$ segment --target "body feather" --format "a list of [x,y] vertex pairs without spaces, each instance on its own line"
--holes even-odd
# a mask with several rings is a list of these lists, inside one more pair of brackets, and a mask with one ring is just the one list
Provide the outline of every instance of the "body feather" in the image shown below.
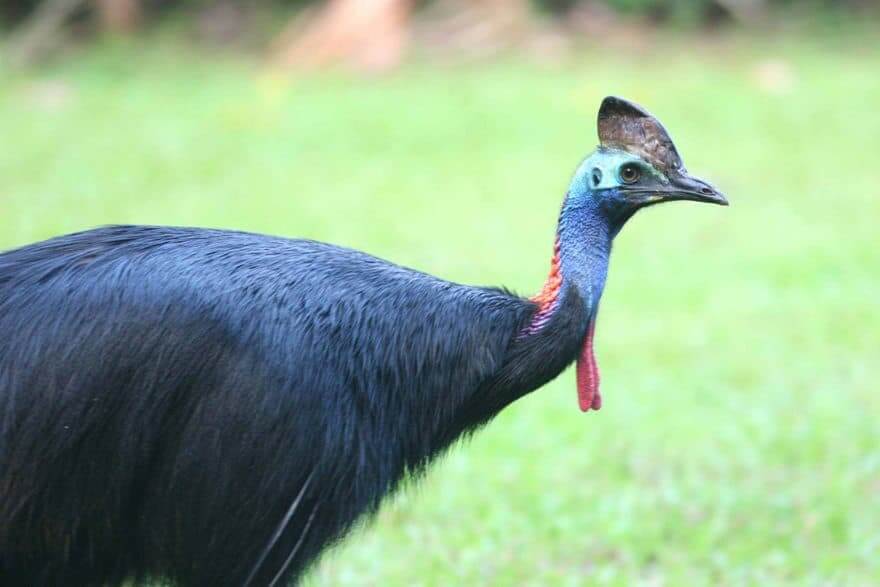
[[[575,357],[587,323],[575,290],[551,327],[522,341],[516,338],[536,312],[536,304],[500,290],[459,285],[391,264],[360,252],[320,243],[217,230],[125,226],[100,229],[53,239],[0,255],[0,558],[3,577],[22,584],[92,584],[163,576],[186,585],[241,585],[263,555],[254,584],[268,583],[296,547],[287,575],[296,576],[328,544],[339,538],[361,515],[371,513],[407,473],[416,473],[458,437],[482,424],[509,403],[555,376]],[[261,553],[310,476],[312,481],[269,551]]]

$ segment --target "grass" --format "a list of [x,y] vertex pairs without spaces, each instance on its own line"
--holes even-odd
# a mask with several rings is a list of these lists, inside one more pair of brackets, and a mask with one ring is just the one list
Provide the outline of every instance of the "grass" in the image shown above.
[[637,216],[618,238],[596,336],[606,405],[599,414],[579,414],[571,372],[507,410],[467,445],[456,447],[419,486],[409,487],[316,567],[307,585],[873,585],[880,583],[880,342],[877,161],[880,130],[880,50],[868,39],[826,46],[815,40],[756,44],[663,45],[650,52],[625,54],[599,50],[553,65],[520,60],[454,68],[413,66],[386,78],[367,80],[330,75],[286,79],[239,61],[188,56],[167,48],[102,47],[45,70],[28,73],[0,72],[0,248],[106,223],[153,223],[226,227],[335,241],[460,282],[504,285],[528,294],[539,287],[547,269],[556,214],[570,174],[581,156],[595,145],[594,112],[602,96],[613,92],[644,102],[674,134],[690,170],[721,185],[732,201],[730,209],[684,204],[656,207]]

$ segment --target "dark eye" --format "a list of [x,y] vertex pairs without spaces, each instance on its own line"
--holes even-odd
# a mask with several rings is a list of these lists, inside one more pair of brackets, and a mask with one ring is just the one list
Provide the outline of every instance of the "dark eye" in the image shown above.
[[641,175],[641,170],[635,165],[631,164],[627,164],[622,167],[621,168],[619,173],[621,181],[626,184],[630,184],[634,183],[638,181]]

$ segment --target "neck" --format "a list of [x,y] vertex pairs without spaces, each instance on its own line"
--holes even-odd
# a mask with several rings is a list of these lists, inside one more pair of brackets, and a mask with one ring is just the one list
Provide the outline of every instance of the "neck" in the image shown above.
[[584,304],[587,316],[594,317],[605,284],[612,239],[623,223],[611,218],[591,196],[576,198],[568,196],[560,214],[550,272],[542,290],[530,299],[538,305],[538,310],[528,326],[523,332],[523,336],[538,332],[549,322],[561,300],[572,288],[576,288]]

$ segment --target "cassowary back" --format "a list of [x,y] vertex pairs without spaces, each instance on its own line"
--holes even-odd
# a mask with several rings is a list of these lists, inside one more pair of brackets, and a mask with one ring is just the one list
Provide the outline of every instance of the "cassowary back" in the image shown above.
[[516,332],[532,312],[532,304],[500,291],[459,286],[349,250],[319,243],[212,230],[135,227],[116,227],[70,235],[0,255],[0,375],[0,552],[16,554],[2,561],[4,576],[48,583],[94,584],[136,573],[140,577],[168,575],[186,584],[241,584],[310,473],[311,486],[266,561],[256,584],[267,583],[299,538],[310,515],[315,519],[291,567],[297,570],[364,512],[371,512],[407,471],[416,471],[466,429],[496,413],[473,403],[472,394],[500,371]]

